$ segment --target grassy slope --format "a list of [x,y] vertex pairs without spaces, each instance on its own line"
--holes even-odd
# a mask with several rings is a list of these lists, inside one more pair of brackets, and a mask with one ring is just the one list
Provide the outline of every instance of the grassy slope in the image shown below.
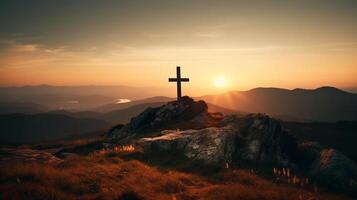
[[[172,160],[161,160],[162,163],[150,162],[150,158],[145,161],[136,160],[134,154],[127,154],[112,152],[103,152],[80,157],[68,159],[58,165],[21,163],[4,165],[0,168],[0,199],[116,199],[120,199],[123,194],[131,191],[134,195],[143,199],[262,199],[348,199],[348,198],[331,194],[316,192],[283,183],[274,183],[268,180],[261,178],[248,170],[236,169],[226,169],[212,170],[208,176],[198,172],[211,170],[210,169],[205,169],[198,165],[182,171],[169,167],[173,165],[180,167],[180,163],[172,163]],[[180,162],[179,158],[174,162]]]

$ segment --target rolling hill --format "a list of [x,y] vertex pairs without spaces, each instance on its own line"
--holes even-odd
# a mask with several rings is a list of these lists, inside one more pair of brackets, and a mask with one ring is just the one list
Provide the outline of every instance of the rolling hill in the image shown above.
[[129,122],[131,118],[136,116],[138,115],[146,109],[150,107],[157,107],[162,105],[166,103],[164,102],[155,102],[151,103],[147,103],[134,105],[130,107],[118,110],[111,111],[107,113],[102,114],[99,118],[107,121],[113,124],[124,124]]
[[111,126],[108,122],[101,120],[97,119],[93,119],[85,118],[87,119],[74,118],[66,115],[60,114],[35,114],[31,115],[25,114],[9,114],[7,115],[0,115],[0,141],[3,143],[14,143],[16,144],[41,142],[51,140],[63,139],[65,138],[88,133],[92,133],[98,131],[103,131]]
[[144,104],[163,102],[167,102],[175,100],[175,98],[168,97],[162,96],[156,96],[148,98],[133,101],[125,103],[115,103],[107,104],[97,107],[95,110],[99,112],[109,112],[111,111],[125,109],[135,105]]
[[89,99],[97,99],[97,97],[105,96],[109,97],[122,98],[126,98],[134,100],[156,96],[162,94],[168,94],[168,90],[166,89],[150,87],[135,87],[118,85],[108,86],[98,86],[94,85],[82,86],[63,86],[41,85],[35,85],[33,86],[11,87],[0,87],[0,100],[5,101],[25,101],[33,99],[35,96],[35,100],[42,101],[40,103],[47,101],[52,101],[61,98],[76,97],[85,96],[92,97]]
[[42,105],[36,104],[37,103],[18,102],[0,102],[0,114],[22,113],[25,114],[32,114],[44,112],[49,109],[48,108]]

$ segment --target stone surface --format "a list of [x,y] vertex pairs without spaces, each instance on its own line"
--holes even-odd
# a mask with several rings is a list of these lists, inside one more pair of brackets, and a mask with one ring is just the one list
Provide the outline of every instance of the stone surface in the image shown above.
[[287,148],[285,145],[290,138],[281,128],[278,122],[264,115],[249,115],[245,117],[224,122],[224,126],[220,127],[211,127],[197,130],[173,131],[161,132],[162,136],[151,138],[143,138],[137,143],[147,151],[179,151],[184,153],[188,158],[196,160],[202,160],[208,163],[229,162],[233,160],[245,160],[251,162],[270,162],[274,161],[286,165],[288,162]]
[[232,159],[232,154],[234,150],[233,129],[227,126],[228,127],[218,128],[214,127],[197,130],[175,131],[167,132],[163,135],[158,137],[150,138],[143,138],[137,143],[147,151],[178,151],[183,153],[188,159],[203,161],[207,163],[216,163],[221,162],[228,161]]
[[187,125],[189,121],[192,127],[195,126],[201,128],[209,124],[210,117],[207,112],[207,104],[203,101],[198,101],[196,102],[192,99],[186,96],[177,101],[173,101],[166,104],[160,107],[154,108],[148,108],[138,116],[131,119],[129,123],[123,127],[114,128],[106,134],[108,137],[120,139],[133,137],[136,135],[146,133],[152,131],[161,130],[167,127],[175,127],[184,126],[183,121]]
[[309,173],[310,176],[316,179],[320,182],[333,189],[342,190],[348,190],[352,191],[357,192],[357,186],[356,181],[357,173],[357,169],[353,161],[348,158],[340,152],[333,149],[323,149],[319,154],[319,155],[312,164]]

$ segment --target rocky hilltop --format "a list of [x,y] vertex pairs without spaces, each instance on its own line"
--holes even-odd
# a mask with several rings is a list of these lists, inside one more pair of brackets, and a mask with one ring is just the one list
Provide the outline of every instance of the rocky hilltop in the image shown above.
[[246,162],[253,164],[278,166],[291,168],[332,189],[355,193],[357,189],[357,167],[351,160],[337,150],[325,148],[316,142],[300,140],[283,129],[279,121],[263,114],[251,114],[241,117],[234,115],[224,116],[218,113],[207,113],[207,104],[203,101],[197,102],[188,97],[184,97],[179,101],[174,101],[156,108],[149,108],[125,125],[116,127],[107,133],[107,137],[118,143],[129,142],[144,150],[144,152],[163,151],[182,153],[187,158],[194,161],[201,161],[207,164],[234,163]]
[[124,126],[115,127],[108,132],[107,136],[114,138],[118,140],[131,138],[136,137],[141,137],[150,133],[157,133],[157,131],[168,129],[188,129],[192,128],[197,129],[205,128],[211,126],[215,126],[218,121],[220,117],[213,114],[207,112],[208,108],[207,104],[203,101],[196,101],[186,96],[182,97],[180,101],[173,101],[166,104],[162,106],[154,108],[149,107],[143,112],[137,116],[131,119],[130,123],[129,123]]

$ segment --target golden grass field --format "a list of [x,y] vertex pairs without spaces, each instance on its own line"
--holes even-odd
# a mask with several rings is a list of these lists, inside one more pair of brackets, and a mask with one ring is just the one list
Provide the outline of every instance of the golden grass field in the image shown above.
[[[175,200],[182,199],[186,200],[201,199],[228,199],[266,200],[270,199],[293,200],[318,200],[349,199],[344,196],[317,191],[310,188],[303,188],[282,182],[278,183],[260,177],[250,170],[245,169],[223,168],[210,174],[209,176],[187,171],[183,172],[170,168],[152,164],[132,158],[127,160],[128,154],[110,151],[101,151],[90,155],[70,158],[58,164],[32,163],[12,163],[4,164],[0,169],[0,194],[2,199],[122,199]],[[194,171],[200,171],[199,167]]]

